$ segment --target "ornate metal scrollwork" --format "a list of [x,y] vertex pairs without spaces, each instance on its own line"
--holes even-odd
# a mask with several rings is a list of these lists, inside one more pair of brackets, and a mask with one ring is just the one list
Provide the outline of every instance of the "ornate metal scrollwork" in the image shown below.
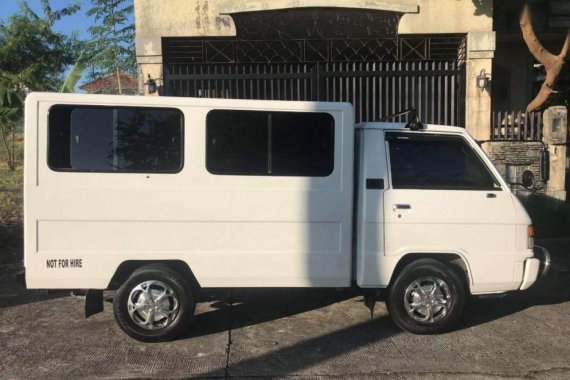
[[165,62],[172,64],[207,63],[289,63],[312,62],[363,62],[405,60],[464,60],[465,50],[465,35],[434,36],[416,35],[398,35],[398,25],[402,14],[398,12],[328,7],[329,8],[297,8],[282,10],[236,13],[231,15],[236,25],[237,37],[219,38],[165,38]]
[[165,38],[165,63],[170,64],[229,63],[275,63],[324,62],[373,62],[398,60],[403,61],[412,61],[433,60],[465,62],[465,36],[442,36],[434,37],[413,35],[386,39],[324,39],[306,40],[302,39],[290,40],[260,40],[210,39],[188,39],[186,43],[179,42],[179,38],[173,40]]
[[237,13],[229,15],[233,18],[236,28],[236,39],[241,40],[324,39],[385,38],[396,38],[398,33],[398,25],[402,14],[397,12],[373,10],[341,8],[296,8],[283,10]]
[[299,40],[284,40],[280,41],[270,40],[259,40],[255,41],[238,41],[236,44],[236,54],[238,62],[249,62],[253,63],[260,62],[266,63],[289,62],[301,62],[304,60],[303,51],[303,41]]
[[331,40],[331,61],[336,62],[383,61],[398,59],[397,39],[356,39],[354,40]]

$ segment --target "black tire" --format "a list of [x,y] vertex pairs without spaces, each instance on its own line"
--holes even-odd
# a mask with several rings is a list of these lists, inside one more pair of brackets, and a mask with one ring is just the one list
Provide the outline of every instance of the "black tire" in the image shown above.
[[[160,342],[173,340],[185,331],[193,316],[195,308],[194,300],[191,289],[187,281],[177,272],[166,265],[150,264],[136,270],[119,289],[113,301],[114,316],[121,329],[134,339],[145,342]],[[133,318],[129,312],[129,297],[136,297],[145,300],[147,296],[140,296],[145,292],[138,286],[142,284],[153,284],[146,288],[152,294],[164,289],[163,285],[169,287],[172,293],[162,305],[177,311],[171,313],[169,318],[159,311],[153,313],[154,318],[148,318],[151,322],[145,328],[135,322],[135,318],[141,323],[147,314],[135,312]],[[166,316],[157,322],[152,322],[162,316]],[[151,305],[155,305],[154,300]]]
[[[403,330],[416,334],[433,334],[449,331],[461,319],[465,306],[467,295],[464,283],[459,275],[450,267],[438,261],[431,259],[419,259],[406,266],[399,274],[390,287],[386,304],[393,321]],[[413,308],[411,304],[416,302],[426,306]],[[436,294],[430,296],[431,291],[425,291],[425,289],[435,289]],[[438,288],[429,285],[438,283]],[[407,312],[407,302],[411,311]],[[428,306],[431,311],[431,319],[429,314]],[[441,303],[445,301],[445,306]]]

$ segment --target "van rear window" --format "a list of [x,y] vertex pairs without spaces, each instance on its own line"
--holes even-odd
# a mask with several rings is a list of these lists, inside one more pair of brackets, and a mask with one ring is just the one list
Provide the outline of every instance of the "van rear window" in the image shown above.
[[334,119],[329,113],[244,111],[232,110],[213,110],[208,113],[206,125],[207,133],[206,166],[210,173],[220,175],[294,176],[324,177],[331,174],[334,168]]
[[48,165],[52,170],[61,171],[118,172],[161,172],[166,173],[179,172],[183,165],[183,114],[180,110],[160,108],[85,106],[57,105],[50,108],[48,124]]

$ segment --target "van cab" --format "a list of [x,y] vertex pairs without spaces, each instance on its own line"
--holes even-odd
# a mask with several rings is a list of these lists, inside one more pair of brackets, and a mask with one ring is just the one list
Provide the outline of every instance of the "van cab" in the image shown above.
[[528,289],[549,267],[548,251],[534,246],[532,223],[524,208],[475,141],[461,127],[394,123],[370,123],[355,125],[352,106],[347,103],[265,101],[34,93],[26,99],[25,144],[25,256],[26,284],[31,289],[87,289],[86,314],[102,310],[102,290],[117,289],[113,309],[118,324],[129,335],[144,342],[174,339],[190,324],[199,289],[249,287],[359,287],[369,299],[377,290],[386,289],[388,310],[399,327],[414,333],[434,333],[449,330],[460,318],[468,296]]

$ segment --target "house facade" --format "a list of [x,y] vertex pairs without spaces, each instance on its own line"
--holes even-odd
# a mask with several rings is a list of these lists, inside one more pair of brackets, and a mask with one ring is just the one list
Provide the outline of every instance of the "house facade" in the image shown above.
[[[565,173],[570,161],[566,156],[566,146],[545,143],[543,128],[566,119],[566,113],[550,112],[558,121],[544,121],[543,112],[525,113],[526,106],[538,92],[545,77],[544,67],[532,57],[523,39],[519,25],[520,10],[525,3],[531,4],[534,30],[545,48],[556,54],[560,52],[570,24],[570,2],[565,0],[198,0],[135,0],[136,52],[142,80],[154,85],[145,87],[145,94],[155,95],[255,99],[332,101],[351,102],[355,108],[356,122],[376,121],[410,108],[416,108],[423,122],[465,127],[482,145],[506,179],[512,183],[520,182],[520,174],[528,168],[538,177],[539,189],[565,199]],[[567,105],[570,98],[570,65],[566,65],[558,84],[564,90],[550,98],[548,105]],[[540,172],[542,150],[552,150],[551,180]],[[394,119],[404,122],[406,116]]]
[[496,39],[493,29],[493,1],[486,0],[223,0],[135,0],[136,40],[137,58],[143,80],[153,79],[158,85],[157,95],[294,100],[350,101],[355,105],[357,122],[377,120],[415,106],[424,122],[464,126],[476,139],[485,140],[490,135],[491,95],[489,87],[481,88],[477,85],[479,76],[492,73]]

